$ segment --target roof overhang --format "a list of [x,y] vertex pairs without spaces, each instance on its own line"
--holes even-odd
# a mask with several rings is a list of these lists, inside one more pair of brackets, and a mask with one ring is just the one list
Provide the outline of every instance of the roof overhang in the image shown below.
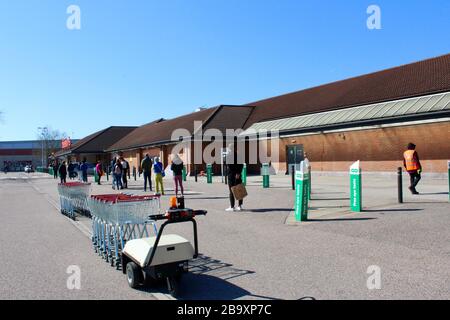
[[369,126],[379,124],[384,124],[395,123],[405,121],[412,121],[442,118],[450,116],[450,92],[442,93],[418,97],[368,105],[312,114],[260,122],[254,124],[242,133],[242,135],[251,138],[266,134],[268,132],[278,132],[279,136],[297,134],[327,130],[334,130],[362,126]]

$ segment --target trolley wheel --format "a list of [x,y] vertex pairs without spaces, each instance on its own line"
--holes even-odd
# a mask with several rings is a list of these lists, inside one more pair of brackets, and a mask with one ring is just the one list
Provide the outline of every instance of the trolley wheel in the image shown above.
[[176,276],[171,276],[166,278],[167,282],[168,289],[169,293],[172,297],[177,298],[177,297],[179,293],[179,281]]
[[129,262],[126,266],[126,270],[127,280],[129,286],[134,289],[138,287],[142,282],[142,273],[139,267],[133,262]]

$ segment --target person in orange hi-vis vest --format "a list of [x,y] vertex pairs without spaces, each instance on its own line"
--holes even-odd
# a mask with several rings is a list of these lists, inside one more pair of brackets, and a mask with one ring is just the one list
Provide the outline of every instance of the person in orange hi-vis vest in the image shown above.
[[404,158],[404,166],[406,170],[410,176],[410,185],[409,189],[411,193],[415,195],[419,194],[416,189],[417,185],[421,179],[422,167],[416,150],[416,145],[409,143],[407,147],[408,150],[405,151],[403,156]]

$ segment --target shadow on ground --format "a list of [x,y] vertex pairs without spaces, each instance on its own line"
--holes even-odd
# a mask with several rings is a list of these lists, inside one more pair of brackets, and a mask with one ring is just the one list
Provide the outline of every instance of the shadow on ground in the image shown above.
[[364,209],[363,212],[377,213],[392,212],[413,212],[422,211],[425,209],[417,208],[405,208],[403,209]]
[[291,208],[266,208],[264,209],[247,209],[243,212],[257,213],[261,213],[276,212],[290,212],[294,210]]
[[[254,271],[239,269],[228,263],[202,255],[189,263],[189,273],[184,275],[180,283],[179,300],[231,300],[243,298],[249,298],[273,300],[280,300],[276,298],[256,295],[228,281],[236,278],[254,274]],[[155,292],[159,292],[167,294],[166,282],[159,282],[149,286],[140,288],[141,291],[150,293]]]
[[308,219],[307,222],[331,222],[348,221],[362,221],[371,220],[375,220],[378,218],[333,218],[331,219]]

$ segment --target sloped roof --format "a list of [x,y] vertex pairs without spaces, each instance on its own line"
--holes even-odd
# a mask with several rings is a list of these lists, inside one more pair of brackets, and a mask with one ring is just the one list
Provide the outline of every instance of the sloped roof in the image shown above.
[[450,53],[442,56],[372,73],[303,90],[251,103],[255,108],[247,123],[246,128],[257,122],[277,119],[308,114],[395,100],[448,91],[450,90]]
[[303,132],[312,132],[327,129],[332,129],[373,124],[391,123],[394,121],[405,121],[421,119],[426,119],[431,117],[448,119],[450,115],[450,92],[446,92],[418,97],[404,99],[349,108],[292,117],[288,119],[279,119],[259,122],[254,124],[244,132],[245,135],[254,135],[262,131],[268,131],[275,130],[280,132],[280,134],[289,134]]
[[194,121],[203,121],[202,130],[213,129],[217,129],[226,134],[226,129],[235,129],[242,128],[244,124],[247,120],[252,110],[251,106],[229,106],[223,105],[216,107],[210,108],[188,114],[172,119],[163,121],[159,123],[151,123],[138,128],[116,143],[106,150],[112,152],[128,150],[143,147],[157,146],[172,142],[172,133],[177,129],[186,129],[192,137],[194,133]]
[[71,154],[94,153],[102,153],[106,149],[119,140],[137,128],[138,127],[132,126],[112,126],[94,133],[80,140],[74,144],[68,149],[57,152],[54,156],[61,156]]

